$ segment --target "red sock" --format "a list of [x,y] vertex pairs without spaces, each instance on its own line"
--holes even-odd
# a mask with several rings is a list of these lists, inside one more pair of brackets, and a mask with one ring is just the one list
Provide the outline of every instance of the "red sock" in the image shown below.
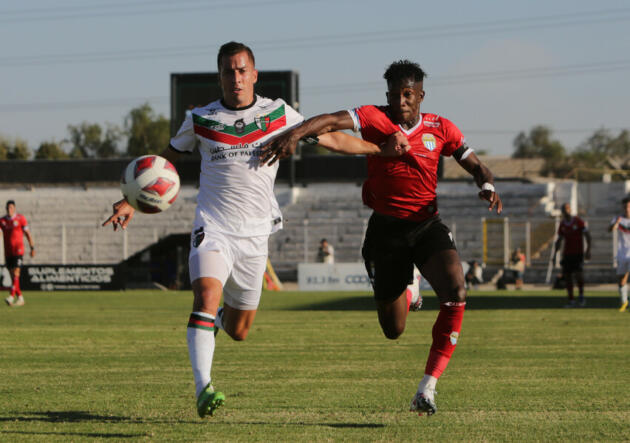
[[11,289],[10,296],[14,296],[16,293],[16,285],[19,285],[19,279],[18,279],[13,276],[12,277],[12,285]]
[[20,296],[22,295],[20,286],[20,282],[19,277],[15,279],[14,284],[14,289],[17,295]]
[[426,374],[439,378],[442,373],[445,369],[455,348],[461,329],[465,307],[465,302],[459,303],[445,303],[440,305],[440,311],[432,330],[433,340],[425,370]]

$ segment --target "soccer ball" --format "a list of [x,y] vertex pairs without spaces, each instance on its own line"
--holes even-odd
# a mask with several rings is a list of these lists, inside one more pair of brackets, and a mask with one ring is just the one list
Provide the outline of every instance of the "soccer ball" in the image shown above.
[[177,197],[180,189],[180,179],[175,167],[165,158],[155,155],[146,155],[137,158],[128,164],[121,179],[121,191],[126,200],[136,209],[144,213],[157,213],[168,209]]

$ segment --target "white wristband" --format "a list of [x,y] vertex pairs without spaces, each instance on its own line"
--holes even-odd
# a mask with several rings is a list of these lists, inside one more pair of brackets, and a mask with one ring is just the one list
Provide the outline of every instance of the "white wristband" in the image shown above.
[[487,183],[483,183],[481,187],[481,191],[488,191],[495,192],[495,188],[493,184],[486,182]]

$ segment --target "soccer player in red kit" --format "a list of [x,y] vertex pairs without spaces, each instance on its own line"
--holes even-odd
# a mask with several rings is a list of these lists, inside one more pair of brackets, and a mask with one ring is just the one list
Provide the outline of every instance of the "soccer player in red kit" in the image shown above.
[[[584,307],[586,303],[584,296],[584,284],[583,267],[585,259],[590,259],[591,239],[587,224],[579,217],[571,215],[571,208],[569,203],[565,203],[562,207],[562,219],[559,225],[557,233],[557,239],[554,246],[553,263],[555,263],[557,253],[564,240],[563,257],[561,261],[562,270],[566,285],[568,297],[568,303],[565,307],[571,308],[579,306]],[[578,305],[575,301],[573,291],[573,276],[574,274],[578,286],[579,294]],[[586,240],[586,251],[584,248],[584,240]]]
[[490,203],[489,210],[502,211],[502,204],[493,184],[493,175],[467,146],[462,134],[456,126],[448,120],[437,115],[420,113],[420,105],[425,95],[423,88],[424,72],[419,65],[403,59],[390,65],[383,76],[387,82],[387,106],[363,106],[350,110],[313,117],[300,126],[281,136],[263,148],[262,163],[272,163],[293,153],[299,138],[329,131],[349,129],[360,130],[364,139],[379,145],[387,143],[388,136],[402,130],[408,140],[411,149],[400,157],[390,158],[367,157],[368,177],[363,186],[363,202],[375,211],[370,218],[363,247],[363,257],[373,286],[379,321],[385,336],[390,339],[397,339],[404,330],[409,309],[409,301],[406,296],[406,286],[411,279],[414,263],[434,289],[440,301],[440,311],[433,327],[433,341],[425,369],[425,373],[411,402],[411,410],[430,415],[437,411],[434,398],[436,382],[446,367],[459,338],[465,305],[466,292],[462,267],[450,230],[440,221],[436,196],[437,170],[440,155],[454,157],[474,178],[481,190],[479,196]]
[[[24,244],[23,237],[25,234],[29,242],[31,258],[35,255],[34,243],[25,217],[21,214],[16,213],[16,206],[14,200],[9,200],[6,204],[6,215],[0,219],[0,228],[3,233],[5,256],[5,264],[11,274],[12,284],[9,297],[4,300],[10,306],[20,306],[24,305],[24,301],[20,287],[19,281],[24,251]],[[17,301],[14,297],[17,296]]]

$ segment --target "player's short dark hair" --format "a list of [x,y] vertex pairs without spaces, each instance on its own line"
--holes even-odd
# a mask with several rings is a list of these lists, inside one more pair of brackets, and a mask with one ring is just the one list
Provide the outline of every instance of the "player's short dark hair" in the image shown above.
[[6,202],[6,206],[4,207],[9,208],[7,207],[11,204],[15,206],[16,206],[16,204],[14,200],[9,200]]
[[384,74],[383,77],[389,85],[395,83],[408,79],[412,79],[416,82],[422,82],[427,75],[420,66],[419,64],[410,61],[410,60],[405,59],[396,61],[389,65]]
[[630,196],[627,196],[623,198],[622,201],[623,204],[626,204],[630,202]]
[[231,56],[239,53],[245,51],[248,55],[255,66],[255,58],[253,53],[251,49],[246,45],[240,42],[230,41],[230,42],[223,44],[219,50],[217,57],[217,65],[220,72],[221,65],[221,61],[224,56]]

